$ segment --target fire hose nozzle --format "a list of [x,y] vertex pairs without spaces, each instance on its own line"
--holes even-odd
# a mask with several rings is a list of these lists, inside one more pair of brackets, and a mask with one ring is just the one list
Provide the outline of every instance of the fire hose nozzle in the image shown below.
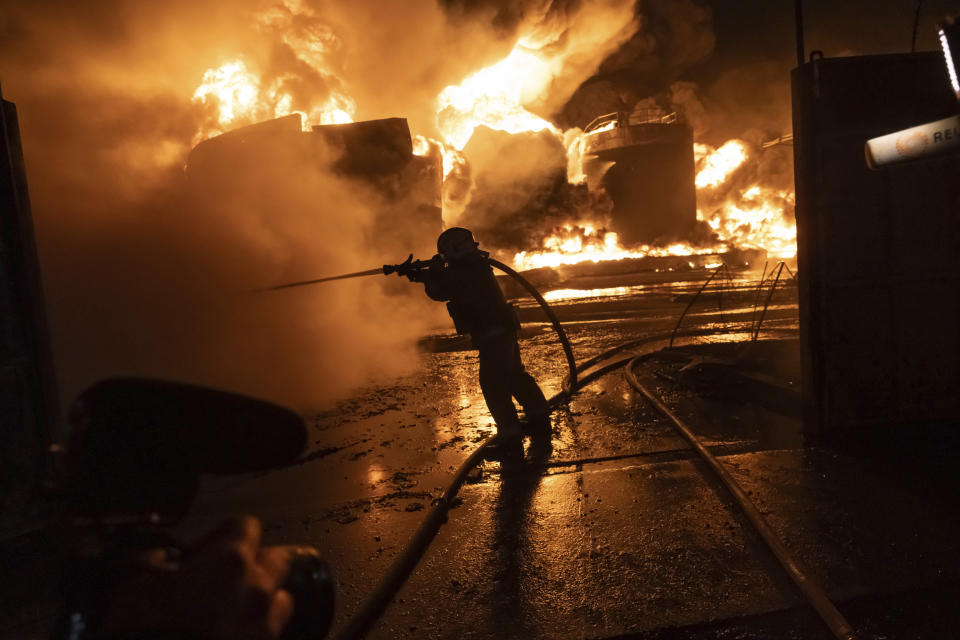
[[403,263],[391,265],[387,264],[383,265],[382,270],[384,275],[389,275],[396,272],[399,276],[403,276],[410,272],[413,262],[413,254],[411,253]]
[[442,265],[438,257],[427,260],[414,260],[411,253],[403,263],[391,265],[387,264],[382,267],[383,275],[389,275],[396,272],[398,276],[409,276],[416,272],[432,268],[433,267]]

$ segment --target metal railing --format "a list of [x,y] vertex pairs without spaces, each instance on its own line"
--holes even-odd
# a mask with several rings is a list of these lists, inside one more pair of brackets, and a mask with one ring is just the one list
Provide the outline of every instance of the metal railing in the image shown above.
[[585,134],[597,132],[601,130],[608,130],[624,126],[648,124],[672,124],[678,122],[678,116],[676,112],[665,114],[661,109],[642,109],[631,112],[615,112],[602,115],[595,118],[583,129]]

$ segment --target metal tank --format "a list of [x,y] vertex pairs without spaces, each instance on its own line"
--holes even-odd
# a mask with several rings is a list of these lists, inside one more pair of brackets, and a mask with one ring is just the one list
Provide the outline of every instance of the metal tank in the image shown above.
[[622,112],[599,116],[585,128],[584,155],[602,161],[614,163],[603,176],[601,183],[613,202],[613,227],[625,245],[681,239],[691,232],[696,223],[695,169],[692,128],[678,120],[676,114],[665,115],[656,109],[630,113]]
[[949,84],[942,54],[929,53],[831,58],[816,57],[793,71],[793,114],[805,425],[808,435],[825,437],[881,429],[913,429],[922,423],[960,423],[960,261],[956,260],[960,237],[960,157],[935,157],[871,171],[863,149],[867,140],[957,113],[959,106]]

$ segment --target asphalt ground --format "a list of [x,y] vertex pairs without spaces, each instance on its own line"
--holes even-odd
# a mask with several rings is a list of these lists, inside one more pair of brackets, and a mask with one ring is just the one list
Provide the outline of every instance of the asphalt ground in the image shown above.
[[[425,557],[369,637],[382,638],[829,638],[828,632],[765,548],[731,499],[666,420],[633,391],[618,371],[588,386],[554,414],[550,447],[528,452],[527,464],[517,470],[486,462],[460,492],[459,500]],[[960,558],[956,482],[949,433],[920,447],[889,439],[829,446],[804,440],[799,413],[799,345],[789,334],[796,329],[796,304],[776,299],[756,344],[750,345],[753,296],[744,296],[738,313],[706,302],[693,307],[683,326],[731,330],[650,358],[636,373],[691,425],[756,503],[785,545],[823,586],[855,627],[871,638],[950,638],[960,621],[957,574]],[[249,512],[263,519],[265,543],[315,545],[332,565],[339,581],[335,630],[350,617],[400,552],[457,467],[493,430],[476,380],[476,355],[450,335],[431,336],[415,374],[364,389],[318,416],[309,416],[311,448],[303,463],[271,472],[206,481],[189,518],[175,532],[185,540],[193,539],[228,515]],[[628,340],[670,332],[687,301],[681,291],[657,296],[629,294],[609,303],[589,298],[560,305],[579,362]],[[3,637],[37,637],[43,634],[57,603],[51,580],[58,573],[60,541],[50,529],[4,543],[0,555],[5,595]],[[560,391],[566,367],[556,339],[544,325],[532,324],[520,342],[526,364],[548,395]]]

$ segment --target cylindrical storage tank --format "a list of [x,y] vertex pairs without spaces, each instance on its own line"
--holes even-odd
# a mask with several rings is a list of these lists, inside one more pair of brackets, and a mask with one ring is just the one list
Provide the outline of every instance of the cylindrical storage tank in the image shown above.
[[613,202],[613,226],[625,245],[681,239],[691,232],[696,222],[695,166],[693,152],[693,137],[691,127],[681,123],[645,123],[636,125],[618,126],[593,133],[588,132],[585,141],[585,151],[601,160],[616,163],[603,175],[602,184]]

